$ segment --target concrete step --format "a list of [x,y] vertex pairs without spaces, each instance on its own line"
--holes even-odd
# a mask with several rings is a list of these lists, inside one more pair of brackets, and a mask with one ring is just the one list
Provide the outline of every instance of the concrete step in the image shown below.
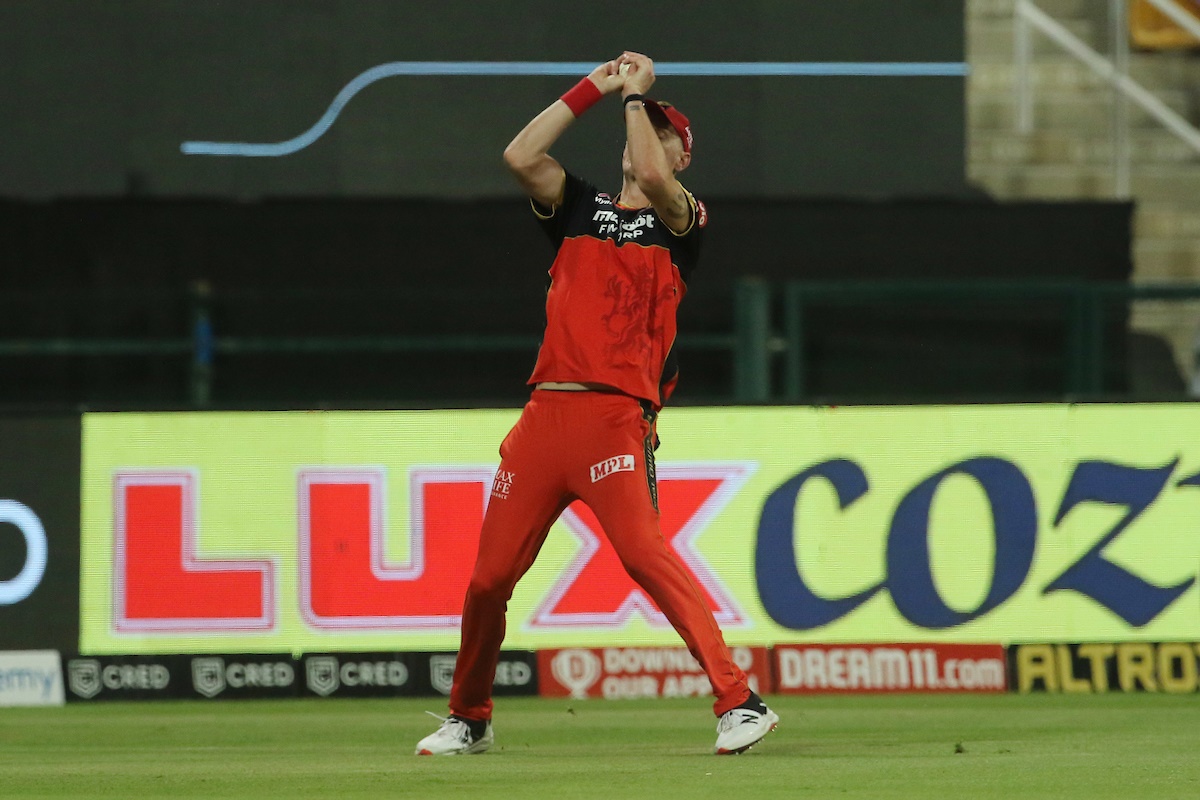
[[[1200,58],[1185,56],[1179,53],[1132,54],[1129,65],[1129,75],[1149,91],[1156,93],[1163,90],[1178,90],[1190,94],[1200,83]],[[1081,62],[1069,55],[1044,55],[1030,63],[1028,84],[1036,90],[1078,91],[1085,90],[1109,90],[1109,83]],[[967,85],[969,93],[1012,92],[1016,83],[1018,70],[1010,57],[1001,61],[972,61]]]
[[[1094,165],[1059,165],[1053,164],[1011,165],[984,164],[976,162],[967,164],[969,179],[996,197],[1004,199],[1015,198],[1056,200],[1069,199],[1111,199],[1114,195],[1114,179],[1111,167]],[[1187,164],[1167,166],[1143,166],[1133,171],[1131,178],[1132,197],[1140,202],[1156,202],[1192,205],[1200,195],[1200,165]]]
[[1133,251],[1136,278],[1140,281],[1148,282],[1200,281],[1200,240],[1192,238],[1178,237],[1162,238],[1137,235],[1134,242]]
[[[1071,130],[1091,134],[1107,130],[1111,124],[1113,98],[1111,90],[1102,89],[1093,92],[1079,91],[1034,91],[1033,96],[1033,117],[1035,130]],[[1013,130],[1016,102],[1011,92],[986,93],[967,92],[967,116],[968,130],[972,132],[984,130]],[[1200,111],[1190,92],[1184,90],[1158,91],[1157,98],[1190,121],[1196,127],[1200,127]],[[1132,127],[1162,127],[1157,119],[1137,105],[1129,103],[1129,120]]]
[[[1098,6],[1097,0],[1035,0],[1036,5],[1047,14],[1057,19],[1072,17],[1087,16],[1098,12],[1107,14],[1107,0],[1102,0],[1104,7]],[[995,18],[1012,18],[1016,0],[966,0],[965,17],[971,21]]]
[[[1107,133],[1101,136],[1077,134],[1063,131],[1035,131],[1026,137],[1016,133],[973,130],[968,139],[968,161],[983,164],[992,163],[1016,165],[1021,164],[1086,164],[1107,165],[1113,163],[1115,144]],[[1200,163],[1200,152],[1169,131],[1145,128],[1131,131],[1129,145],[1130,162],[1134,165],[1164,163]]]
[[[973,20],[966,24],[965,49],[968,61],[1012,61],[1014,52],[1014,26],[1011,18],[1007,19],[986,18]],[[1058,20],[1069,31],[1090,47],[1102,52],[1108,48],[1108,34],[1107,27],[1085,19],[1072,18]],[[1044,55],[1058,55],[1062,53],[1061,47],[1035,30],[1030,42],[1032,56],[1037,57]]]
[[1142,281],[1200,281],[1200,197],[1189,204],[1181,203],[1169,204],[1146,202],[1137,202],[1134,217],[1134,257],[1138,278]]
[[1200,244],[1200,197],[1192,204],[1160,204],[1148,202],[1140,202],[1137,206],[1135,216],[1135,229],[1138,236],[1166,238],[1191,238]]

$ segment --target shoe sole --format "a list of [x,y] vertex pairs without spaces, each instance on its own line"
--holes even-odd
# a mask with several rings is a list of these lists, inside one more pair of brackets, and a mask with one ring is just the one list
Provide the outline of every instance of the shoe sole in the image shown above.
[[436,754],[428,750],[421,750],[417,751],[416,755],[421,756],[430,756],[439,755],[450,756],[484,754],[489,748],[485,747],[478,749],[468,749],[464,750],[439,754]]
[[715,755],[739,755],[746,752],[759,743],[771,732],[775,730],[778,724],[778,717],[776,719],[763,734],[763,735],[751,742],[739,748],[733,749],[725,749],[723,748],[715,750]]

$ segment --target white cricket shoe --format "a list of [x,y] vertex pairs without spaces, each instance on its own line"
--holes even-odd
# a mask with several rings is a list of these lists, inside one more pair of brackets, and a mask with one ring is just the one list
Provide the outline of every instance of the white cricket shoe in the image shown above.
[[470,727],[464,720],[455,717],[443,718],[430,714],[439,719],[443,719],[443,724],[435,732],[424,738],[416,745],[416,755],[451,755],[483,753],[491,747],[494,742],[493,726],[489,720],[483,734],[477,738],[472,735]]
[[717,727],[718,736],[713,752],[718,755],[741,754],[763,739],[770,731],[774,730],[779,720],[778,715],[762,704],[762,712],[744,707],[734,708],[720,717]]

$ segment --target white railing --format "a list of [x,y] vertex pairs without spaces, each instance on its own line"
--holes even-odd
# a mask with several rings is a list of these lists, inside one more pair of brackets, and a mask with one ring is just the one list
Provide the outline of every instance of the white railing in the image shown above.
[[[1032,60],[1032,30],[1036,29],[1086,66],[1099,77],[1112,85],[1115,95],[1113,110],[1113,138],[1114,193],[1121,198],[1130,197],[1130,156],[1128,111],[1127,100],[1135,103],[1200,154],[1200,130],[1129,76],[1129,49],[1125,0],[1110,0],[1110,19],[1113,59],[1109,60],[1094,50],[1029,0],[1017,0],[1015,7],[1014,47],[1016,108],[1016,126],[1021,133],[1027,134],[1033,131],[1033,101],[1029,73]],[[1172,0],[1148,0],[1187,30],[1200,37],[1200,22]]]
[[1189,13],[1174,0],[1146,0],[1154,6],[1197,39],[1200,40],[1200,19]]

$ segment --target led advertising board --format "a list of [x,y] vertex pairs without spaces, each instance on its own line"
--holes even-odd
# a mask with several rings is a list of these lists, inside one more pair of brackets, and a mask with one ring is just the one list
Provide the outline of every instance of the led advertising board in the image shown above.
[[[1087,406],[1049,405],[879,408],[680,408],[663,413],[658,468],[662,533],[691,572],[731,645],[758,646],[792,643],[977,643],[1197,640],[1200,635],[1196,580],[1200,541],[1195,534],[1200,500],[1200,409],[1189,405]],[[497,480],[497,446],[519,413],[515,409],[391,412],[87,414],[84,421],[81,651],[90,654],[457,650],[460,606],[472,568],[481,518]],[[506,646],[519,649],[679,645],[678,637],[642,590],[626,575],[590,511],[576,503],[565,511],[509,604]]]

